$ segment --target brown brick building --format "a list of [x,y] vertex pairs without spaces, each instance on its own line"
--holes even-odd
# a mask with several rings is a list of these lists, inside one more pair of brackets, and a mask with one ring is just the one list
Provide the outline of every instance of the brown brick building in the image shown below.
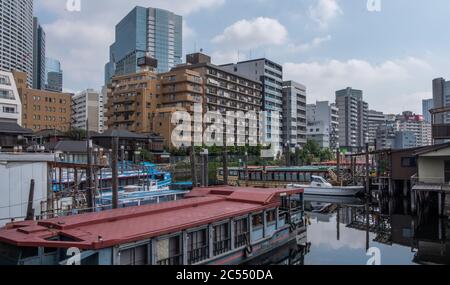
[[24,128],[28,128],[36,132],[49,129],[61,131],[69,131],[71,124],[71,94],[65,93],[59,93],[42,90],[31,89],[27,87],[26,78],[26,74],[21,72],[14,72],[14,75],[22,103],[22,125]]

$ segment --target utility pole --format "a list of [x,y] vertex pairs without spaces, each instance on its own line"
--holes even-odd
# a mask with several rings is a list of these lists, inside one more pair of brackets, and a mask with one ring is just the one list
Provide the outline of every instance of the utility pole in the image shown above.
[[30,221],[34,220],[34,216],[35,210],[33,209],[34,193],[35,185],[35,181],[33,178],[30,183],[30,188],[28,202],[27,212],[25,221]]
[[190,159],[191,169],[192,183],[194,188],[198,186],[197,179],[196,166],[195,153],[195,149],[194,144],[192,144],[190,152]]
[[111,160],[112,160],[111,164],[112,172],[112,208],[117,210],[118,206],[118,155],[118,151],[119,151],[118,147],[119,143],[119,138],[114,136],[112,146],[112,154],[111,152],[112,157]]
[[298,144],[297,143],[295,150],[295,156],[296,166],[300,166],[300,148]]
[[366,143],[366,151],[365,155],[366,161],[366,193],[369,197],[370,193],[370,172],[369,167],[370,163],[369,158],[369,143]]
[[223,153],[223,171],[224,185],[228,185],[228,154],[227,147],[226,144]]
[[290,145],[289,143],[286,143],[285,148],[286,164],[287,167],[290,167],[291,166]]
[[94,206],[94,197],[92,181],[92,143],[90,139],[89,130],[89,119],[87,119],[86,122],[86,132],[87,154],[87,171],[86,175],[87,179],[87,197],[88,209],[93,212],[95,211]]
[[341,183],[341,168],[340,157],[341,159],[340,149],[338,148],[336,152],[337,162],[337,180],[339,181],[337,181],[340,186]]
[[244,160],[245,166],[245,184],[247,188],[249,185],[249,180],[248,163],[248,152],[245,152],[245,162]]

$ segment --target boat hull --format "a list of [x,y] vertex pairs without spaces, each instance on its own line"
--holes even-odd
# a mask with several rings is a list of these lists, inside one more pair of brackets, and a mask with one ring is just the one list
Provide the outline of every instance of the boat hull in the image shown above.
[[357,187],[359,186],[351,187],[334,187],[330,188],[322,187],[315,187],[308,185],[290,185],[289,188],[296,187],[304,188],[305,194],[305,195],[320,196],[346,197],[354,197],[361,193],[364,189],[364,187]]

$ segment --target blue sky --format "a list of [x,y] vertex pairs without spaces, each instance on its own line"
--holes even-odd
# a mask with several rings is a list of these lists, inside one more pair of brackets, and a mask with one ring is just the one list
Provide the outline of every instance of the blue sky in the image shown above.
[[66,10],[66,0],[36,0],[35,13],[43,24],[47,34],[47,56],[60,58],[65,72],[65,89],[75,92],[87,88],[100,89],[103,82],[103,67],[108,58],[108,46],[114,41],[114,25],[136,5],[169,9],[184,16],[184,52],[191,52],[201,48],[213,57],[214,63],[225,63],[265,56],[284,65],[286,80],[295,80],[308,86],[308,102],[312,103],[318,100],[334,100],[334,91],[349,86],[364,90],[366,100],[372,109],[393,113],[409,110],[421,113],[421,99],[431,97],[431,80],[436,77],[450,78],[450,35],[447,30],[450,25],[450,0],[421,1],[417,0],[381,0],[381,12],[370,12],[367,8],[367,0],[159,0],[148,1],[100,0],[93,1],[81,0],[81,12],[70,12]]

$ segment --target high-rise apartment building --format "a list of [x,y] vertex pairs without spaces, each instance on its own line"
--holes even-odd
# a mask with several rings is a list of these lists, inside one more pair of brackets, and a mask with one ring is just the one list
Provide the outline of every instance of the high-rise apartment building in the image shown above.
[[385,115],[381,112],[373,110],[369,110],[368,117],[368,142],[373,145],[377,144],[376,143],[377,136],[377,132],[380,126],[384,124],[385,124],[386,120]]
[[17,87],[22,103],[22,125],[24,128],[28,128],[36,132],[43,130],[56,130],[65,132],[69,130],[71,126],[71,103],[72,95],[67,93],[62,93],[33,89],[28,88],[26,84],[26,74],[22,72],[13,72]]
[[34,17],[33,22],[33,89],[45,89],[45,79],[46,57],[46,37],[45,32],[39,23],[38,18]]
[[89,131],[94,131],[100,133],[104,132],[104,101],[102,93],[92,89],[88,89],[78,93],[72,97],[72,127],[78,129],[82,129],[86,130],[87,120],[89,124]]
[[423,115],[425,122],[431,123],[432,121],[431,115],[429,111],[434,108],[434,103],[433,99],[426,99],[422,101],[422,109]]
[[336,92],[336,105],[339,110],[339,141],[340,147],[347,148],[348,151],[358,151],[364,148],[365,145],[368,141],[368,115],[369,111],[368,104],[363,101],[363,91],[354,89],[349,87],[347,88]]
[[[223,65],[222,68],[235,73],[262,83],[263,89],[263,98],[262,105],[263,111],[266,111],[268,115],[268,119],[266,121],[265,131],[266,141],[270,142],[275,146],[274,149],[276,153],[281,151],[282,147],[283,105],[283,66],[265,58],[261,58],[232,64]],[[279,114],[276,117],[275,114]]]
[[12,73],[8,72],[0,71],[0,122],[5,123],[15,123],[22,126],[22,104],[19,95],[15,80]]
[[118,76],[136,73],[140,71],[137,60],[145,56],[152,57],[158,61],[157,72],[167,72],[173,67],[182,63],[182,17],[169,11],[153,8],[146,8],[137,6],[115,26],[115,41],[110,47],[110,60],[105,67],[105,81],[107,85],[113,76]]
[[404,132],[411,132],[415,135],[416,139],[416,146],[418,147],[431,145],[432,143],[431,128],[431,124],[425,121],[422,115],[417,115],[411,112],[407,111],[397,116],[396,121],[396,130]]
[[47,57],[45,61],[45,90],[49,91],[58,92],[62,92],[63,90],[63,70],[61,69],[61,65],[60,61],[52,58]]
[[[439,108],[446,107],[450,106],[450,81],[447,81],[443,78],[438,78],[433,80],[433,102],[434,108]],[[437,114],[435,117],[435,123],[442,124],[446,124],[450,123],[450,113]]]
[[9,72],[16,70],[26,72],[27,76],[27,82],[29,86],[33,86],[33,0],[2,0],[0,3],[0,70]]
[[321,148],[330,148],[331,150],[335,150],[339,148],[339,118],[338,109],[335,104],[331,104],[327,101],[320,102],[316,102],[316,104],[307,104],[307,136],[308,140],[312,140],[317,142]]
[[297,148],[295,147],[303,148],[307,141],[306,136],[306,86],[293,81],[285,81],[283,84],[283,123],[282,127],[283,133],[283,144],[289,144],[290,148]]

